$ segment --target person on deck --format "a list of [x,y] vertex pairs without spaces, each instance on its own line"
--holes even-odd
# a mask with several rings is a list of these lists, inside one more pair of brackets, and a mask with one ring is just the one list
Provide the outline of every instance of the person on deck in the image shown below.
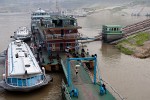
[[56,57],[58,61],[60,58],[59,54],[58,53]]
[[89,56],[89,50],[87,48],[87,56]]
[[85,57],[84,53],[82,51],[81,56],[81,57]]
[[78,67],[75,67],[76,77],[78,73],[79,68],[78,70]]
[[53,62],[53,58],[52,53],[49,57],[50,63],[52,63]]
[[66,47],[65,52],[68,53],[69,53],[69,47]]
[[103,89],[104,87],[105,93],[106,95],[106,88],[105,84],[102,84]]

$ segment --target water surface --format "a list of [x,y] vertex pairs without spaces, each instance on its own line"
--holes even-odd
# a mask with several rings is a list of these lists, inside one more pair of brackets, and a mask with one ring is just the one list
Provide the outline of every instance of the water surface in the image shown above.
[[[149,92],[150,94],[150,86],[149,88],[150,80],[150,59],[141,59],[135,58],[131,56],[125,55],[119,51],[112,45],[105,44],[100,41],[90,43],[86,44],[88,49],[89,49],[90,53],[96,53],[98,56],[98,60],[102,78],[107,82],[111,84],[120,94],[128,100],[148,100],[150,97]],[[0,3],[0,24],[0,52],[6,49],[11,40],[10,37],[18,27],[22,26],[26,26],[30,28],[30,17],[31,12],[40,7],[45,9],[49,9],[54,8],[55,2],[50,0],[41,1],[41,0],[13,0],[1,0]],[[85,17],[78,18],[78,24],[84,28],[78,31],[87,36],[94,36],[98,35],[101,31],[102,25],[105,24],[116,24],[124,26],[135,23],[148,18],[143,15],[138,17],[134,16],[133,18],[130,13],[138,11],[142,8],[136,7],[127,7],[123,9],[118,8],[114,10],[112,9],[106,10],[102,10],[89,16]],[[64,78],[62,72],[58,73],[48,73],[54,76],[54,82],[40,89],[27,93],[16,93],[8,92],[0,88],[0,100],[57,100],[61,99],[60,87],[62,78]],[[60,0],[61,4],[61,7],[71,8],[73,9],[79,7],[92,7],[96,8],[105,9],[102,7],[113,7],[117,5],[129,3],[127,2],[131,0],[124,2],[121,0],[117,0],[117,2],[113,4],[110,3],[116,1],[109,0],[109,2],[104,2],[104,0],[94,0],[92,3],[91,0],[86,0],[87,2],[80,0]],[[4,67],[0,65],[0,75],[1,77],[4,71]],[[149,8],[146,8],[145,12],[150,11]],[[0,63],[4,63],[4,61],[0,59]],[[106,6],[101,7],[102,4]],[[136,8],[136,11],[133,9]]]

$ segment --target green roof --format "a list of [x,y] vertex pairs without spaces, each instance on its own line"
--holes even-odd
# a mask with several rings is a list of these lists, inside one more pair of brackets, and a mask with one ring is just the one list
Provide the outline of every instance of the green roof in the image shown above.
[[102,26],[109,27],[123,27],[120,25],[104,25]]

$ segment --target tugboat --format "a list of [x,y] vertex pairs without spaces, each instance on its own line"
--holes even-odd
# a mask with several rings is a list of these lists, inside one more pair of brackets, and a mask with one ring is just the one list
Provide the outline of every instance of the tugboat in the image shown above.
[[14,39],[19,40],[24,40],[22,41],[30,40],[31,36],[31,35],[30,31],[26,28],[28,27],[19,27],[19,29],[18,30],[14,32]]
[[40,67],[34,56],[29,47],[26,43],[20,40],[16,40],[12,42],[8,45],[8,47],[6,51],[5,70],[5,74],[3,74],[3,80],[0,85],[5,89],[11,91],[23,91],[25,92],[33,90],[43,86],[49,83],[53,79],[50,76],[45,74],[45,69],[42,67],[41,69]]

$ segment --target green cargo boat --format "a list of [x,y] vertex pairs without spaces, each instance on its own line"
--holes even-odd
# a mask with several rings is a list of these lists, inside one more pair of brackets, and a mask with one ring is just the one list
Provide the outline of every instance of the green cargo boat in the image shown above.
[[102,40],[105,42],[111,42],[115,40],[117,40],[123,37],[123,34],[121,29],[123,28],[119,25],[103,25],[102,28]]

